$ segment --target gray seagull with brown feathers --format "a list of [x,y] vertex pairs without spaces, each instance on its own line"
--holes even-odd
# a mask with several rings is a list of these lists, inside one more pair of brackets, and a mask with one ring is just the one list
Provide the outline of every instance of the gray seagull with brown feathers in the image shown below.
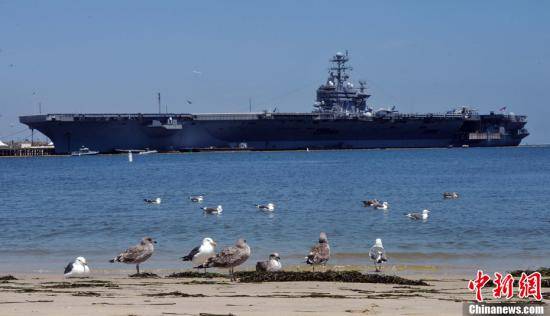
[[227,247],[213,257],[209,258],[206,262],[196,268],[209,268],[213,267],[222,268],[228,268],[232,280],[234,280],[234,268],[242,264],[249,258],[251,254],[251,250],[249,246],[244,239],[240,238],[236,243],[235,246]]
[[318,244],[314,245],[311,249],[306,259],[306,263],[312,265],[314,271],[316,265],[325,265],[330,258],[330,248],[327,236],[325,232],[321,232],[319,238]]
[[142,263],[151,257],[154,251],[154,243],[157,243],[150,237],[144,237],[137,246],[130,247],[123,252],[118,255],[114,258],[109,261],[112,263],[117,262],[129,264],[136,264],[137,275],[140,273],[139,268],[139,264]]

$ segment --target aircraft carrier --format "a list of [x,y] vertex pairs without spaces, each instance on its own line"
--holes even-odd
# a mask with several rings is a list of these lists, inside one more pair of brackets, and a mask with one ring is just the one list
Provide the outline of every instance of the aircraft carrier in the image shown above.
[[516,146],[529,134],[524,127],[527,122],[527,116],[499,113],[480,114],[468,107],[462,107],[442,113],[400,113],[393,108],[375,109],[366,102],[370,96],[363,81],[359,81],[356,88],[350,79],[349,55],[338,53],[331,58],[328,79],[318,88],[312,111],[303,113],[271,111],[248,113],[191,114],[183,113],[148,114],[136,113],[94,114],[55,114],[20,116],[20,122],[43,133],[53,141],[56,154],[72,153],[84,147],[103,153],[133,150],[181,151],[208,150],[269,150],[403,148]]

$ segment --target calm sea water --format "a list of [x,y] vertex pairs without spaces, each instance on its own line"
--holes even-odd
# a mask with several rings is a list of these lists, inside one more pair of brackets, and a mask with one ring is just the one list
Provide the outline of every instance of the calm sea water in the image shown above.
[[[84,157],[47,157],[20,159],[0,159],[0,270],[9,271],[59,270],[72,258],[82,254],[97,268],[122,268],[108,263],[109,259],[147,234],[158,240],[156,254],[143,266],[151,268],[182,268],[178,259],[207,236],[213,237],[221,245],[231,245],[238,237],[245,237],[252,248],[253,257],[250,264],[276,250],[286,263],[299,263],[322,230],[327,232],[335,257],[331,263],[352,264],[367,264],[366,254],[374,239],[381,237],[393,263],[469,265],[502,268],[548,266],[550,255],[550,147],[515,148],[339,151],[309,152],[200,153],[135,156],[133,164],[123,155]],[[198,204],[188,201],[189,194],[205,193],[207,206],[223,205],[224,211],[222,216],[204,216]],[[391,208],[387,211],[362,208],[361,199],[376,198],[389,201]],[[424,208],[432,210],[428,222],[413,222],[405,217],[405,212],[418,211]],[[273,202],[278,206],[272,215],[256,210],[253,204]],[[442,200],[442,191],[458,191],[462,197],[457,200]],[[159,196],[164,202],[160,205],[146,205],[142,200]]]

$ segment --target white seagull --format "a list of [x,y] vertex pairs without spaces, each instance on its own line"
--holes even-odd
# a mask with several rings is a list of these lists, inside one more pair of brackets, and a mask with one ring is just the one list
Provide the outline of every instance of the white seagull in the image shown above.
[[64,276],[67,277],[82,277],[87,276],[90,274],[90,270],[84,257],[77,257],[75,260],[67,265],[64,271]]
[[373,261],[377,272],[380,272],[382,264],[382,263],[387,261],[387,259],[384,248],[382,244],[382,240],[379,238],[377,238],[374,245],[370,248],[369,256]]
[[406,214],[406,216],[414,220],[427,220],[430,212],[428,209],[424,209],[421,213],[410,213]]
[[204,196],[202,195],[193,195],[188,198],[193,202],[197,202],[199,203],[203,201],[204,200]]
[[144,199],[144,202],[150,204],[161,204],[161,199],[162,198],[158,197],[154,199]]
[[259,209],[265,211],[274,211],[275,209],[275,205],[273,203],[269,203],[265,205],[263,205],[259,204],[255,206]]
[[[215,251],[216,243],[212,238],[206,237],[208,238],[204,238],[201,245],[194,248],[185,256],[181,258],[184,261],[192,261],[193,265],[198,266],[203,264],[210,258],[216,255]],[[206,267],[205,270],[206,273]]]
[[210,214],[221,214],[223,211],[223,209],[221,205],[218,205],[218,206],[214,208],[215,207],[201,207],[201,208],[205,213]]
[[380,210],[387,210],[389,206],[388,202],[384,201],[384,202],[372,205],[377,209]]

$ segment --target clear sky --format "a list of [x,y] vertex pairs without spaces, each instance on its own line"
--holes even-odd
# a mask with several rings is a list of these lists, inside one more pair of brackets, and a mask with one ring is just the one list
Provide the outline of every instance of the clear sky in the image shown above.
[[248,99],[252,98],[254,111],[277,107],[282,111],[310,111],[315,97],[315,89],[325,81],[329,58],[337,51],[349,51],[355,80],[366,80],[372,94],[370,102],[375,108],[394,105],[402,112],[443,112],[460,105],[470,105],[485,113],[506,106],[510,112],[529,115],[528,128],[532,134],[523,142],[531,144],[550,143],[550,1],[96,1],[0,1],[0,140],[28,136],[27,132],[9,136],[25,127],[18,123],[17,116],[38,113],[40,101],[44,112],[157,112],[156,93],[160,92],[169,112],[219,112],[248,111]]

